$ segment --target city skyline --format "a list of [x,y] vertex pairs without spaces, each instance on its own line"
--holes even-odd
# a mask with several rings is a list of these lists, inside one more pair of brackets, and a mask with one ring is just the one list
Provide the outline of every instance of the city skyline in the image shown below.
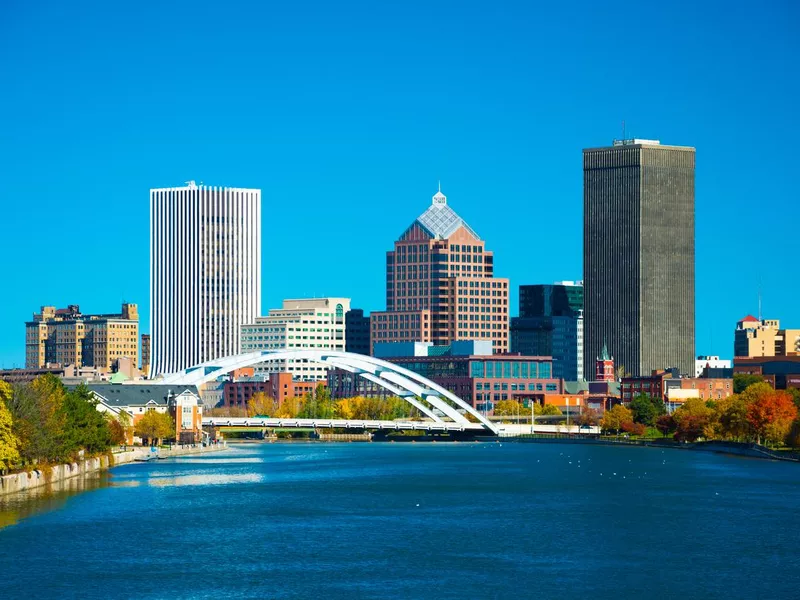
[[[582,278],[581,148],[608,145],[626,127],[628,134],[695,146],[700,157],[697,170],[697,353],[731,356],[734,324],[747,313],[756,314],[760,289],[764,316],[795,326],[800,320],[797,283],[785,275],[793,244],[792,235],[770,238],[770,258],[740,250],[738,229],[754,219],[794,223],[800,218],[800,207],[792,200],[793,140],[800,132],[792,105],[800,84],[789,76],[799,45],[790,25],[797,21],[797,7],[786,3],[747,16],[725,10],[694,11],[687,22],[680,6],[589,9],[577,21],[561,6],[537,15],[531,6],[477,13],[440,4],[391,16],[397,27],[364,27],[343,8],[319,7],[313,20],[297,7],[251,17],[211,15],[188,5],[124,14],[132,29],[123,33],[101,25],[124,15],[100,3],[81,13],[58,5],[10,8],[0,26],[6,48],[0,66],[13,93],[0,99],[0,109],[11,115],[0,156],[5,166],[0,195],[9,212],[2,250],[23,275],[0,321],[0,365],[7,367],[24,364],[23,324],[42,305],[80,304],[89,314],[109,311],[125,300],[141,306],[141,331],[151,331],[147,263],[147,189],[193,180],[263,189],[263,306],[276,306],[286,297],[345,296],[369,312],[383,308],[384,251],[411,214],[423,210],[439,179],[465,220],[480,230],[497,257],[497,272],[510,279],[510,315],[517,315],[517,286]],[[642,31],[669,42],[620,63],[597,50],[618,34]],[[286,276],[289,248],[297,265],[323,257],[331,266],[302,279]],[[78,237],[88,217],[114,217],[113,233]],[[369,219],[369,232],[357,254],[346,242]],[[188,52],[213,34],[219,42],[216,52]],[[446,24],[440,35],[431,35],[431,22]],[[77,46],[70,26],[79,24],[82,32]],[[69,258],[69,268],[42,271]],[[29,239],[34,217],[39,241]],[[75,275],[91,270],[92,284]],[[63,250],[74,243],[80,251],[66,255]],[[759,151],[767,138],[771,152]]]

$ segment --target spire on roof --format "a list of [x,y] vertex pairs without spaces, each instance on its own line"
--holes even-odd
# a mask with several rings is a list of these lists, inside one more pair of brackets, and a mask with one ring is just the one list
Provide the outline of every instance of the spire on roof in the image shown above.
[[599,359],[603,361],[607,361],[611,360],[607,348],[607,344],[605,339],[604,337],[604,341],[601,355]]
[[438,190],[436,194],[432,198],[432,204],[437,205],[446,205],[447,201],[446,202],[446,197],[441,191],[441,184],[439,180],[438,185]]

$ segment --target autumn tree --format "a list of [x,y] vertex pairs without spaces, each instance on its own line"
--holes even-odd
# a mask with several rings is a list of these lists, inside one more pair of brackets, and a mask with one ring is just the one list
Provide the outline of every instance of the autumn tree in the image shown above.
[[175,423],[174,419],[168,414],[159,412],[154,410],[150,410],[143,415],[135,425],[135,434],[145,440],[152,442],[156,441],[156,445],[160,445],[161,440],[174,438],[176,434]]
[[756,434],[758,443],[763,439],[768,442],[778,444],[783,443],[790,431],[792,423],[797,416],[798,410],[790,394],[784,391],[773,391],[762,394],[747,406],[747,419]]
[[605,412],[601,420],[601,426],[604,431],[612,431],[617,433],[622,430],[625,423],[633,423],[633,415],[631,410],[620,404],[618,404]]
[[564,414],[557,406],[550,404],[539,405],[537,404],[534,408],[534,416],[556,416]]
[[595,410],[590,408],[585,408],[580,414],[575,421],[581,426],[596,426],[600,421],[599,413]]
[[250,399],[247,404],[247,416],[253,417],[258,416],[274,416],[278,407],[278,402],[263,392],[256,392]]
[[494,408],[493,412],[495,416],[517,416],[526,412],[518,401],[512,400],[500,400],[494,404]]
[[748,398],[741,394],[734,394],[734,395],[721,399],[716,402],[715,409],[719,426],[719,435],[724,439],[730,439],[738,441],[749,439],[752,434],[752,428],[747,418],[747,414]]
[[665,437],[666,437],[675,430],[675,422],[672,416],[667,414],[663,414],[656,418],[655,422],[655,426],[658,431]]
[[686,401],[681,407],[677,409],[673,415],[676,426],[675,440],[689,442],[693,442],[704,436],[709,426],[713,421],[714,415],[713,409],[708,406],[705,401],[699,398],[693,398]]
[[20,457],[18,449],[19,442],[13,431],[13,421],[11,413],[6,406],[6,402],[10,401],[12,394],[12,387],[4,381],[0,381],[0,472],[10,469],[20,462]]

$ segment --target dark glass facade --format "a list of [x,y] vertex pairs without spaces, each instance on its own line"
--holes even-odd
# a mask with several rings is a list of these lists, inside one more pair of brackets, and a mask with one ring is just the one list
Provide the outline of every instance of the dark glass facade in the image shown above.
[[[695,263],[694,189],[695,148],[666,146],[644,141],[630,140],[604,148],[583,150],[584,188],[584,281],[585,357],[600,356],[604,341],[617,363],[635,376],[668,367],[677,367],[681,373],[693,374],[695,342]],[[585,360],[584,375],[591,378],[592,360]]]
[[364,316],[363,309],[350,309],[345,315],[345,351],[366,355],[370,355],[370,321],[369,316]]
[[544,356],[553,356],[553,376],[574,382],[583,378],[583,285],[562,283],[549,285],[525,285],[519,287],[519,307],[520,317],[512,318],[510,329],[511,351],[525,355]]

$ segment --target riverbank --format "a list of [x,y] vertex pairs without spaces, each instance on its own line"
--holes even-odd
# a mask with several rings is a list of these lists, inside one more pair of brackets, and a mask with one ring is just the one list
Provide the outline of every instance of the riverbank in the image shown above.
[[800,454],[786,454],[772,450],[759,444],[742,442],[711,441],[688,443],[679,443],[669,439],[659,440],[616,440],[585,437],[549,436],[536,436],[534,437],[499,438],[493,437],[487,437],[475,438],[484,441],[526,443],[553,443],[586,444],[617,446],[636,446],[653,447],[662,449],[669,448],[679,450],[688,450],[738,455],[747,457],[800,463]]
[[[37,470],[7,475],[0,477],[0,496],[6,495],[57,484],[75,478],[146,458],[152,454],[150,446],[143,448],[133,448],[129,450],[86,459],[67,464],[56,465],[43,470]],[[208,446],[182,446],[176,445],[170,448],[158,448],[158,455],[162,458],[168,458],[186,455],[220,451],[228,448],[226,444],[219,444]]]

